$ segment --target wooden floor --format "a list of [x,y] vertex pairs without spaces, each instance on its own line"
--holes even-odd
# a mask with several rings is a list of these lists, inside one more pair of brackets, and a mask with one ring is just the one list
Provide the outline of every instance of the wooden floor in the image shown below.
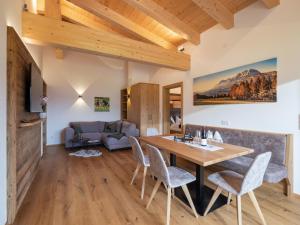
[[[98,158],[82,159],[68,156],[63,147],[49,147],[42,160],[38,174],[19,212],[14,225],[121,225],[139,224],[156,225],[161,225],[165,223],[166,203],[166,192],[162,186],[149,209],[144,209],[155,182],[151,178],[147,177],[144,202],[139,198],[141,185],[141,173],[138,177],[134,185],[130,186],[130,180],[136,165],[132,159],[130,150],[126,150],[110,153],[102,147],[103,156]],[[255,191],[268,225],[300,225],[300,199],[287,199],[275,186],[271,188],[265,186]],[[236,213],[235,202],[216,211],[205,217],[201,217],[197,220],[191,213],[177,201],[173,199],[171,213],[171,225],[191,225],[195,224],[208,225],[236,225]],[[259,219],[250,201],[249,196],[242,197],[243,217],[244,224],[260,224]]]

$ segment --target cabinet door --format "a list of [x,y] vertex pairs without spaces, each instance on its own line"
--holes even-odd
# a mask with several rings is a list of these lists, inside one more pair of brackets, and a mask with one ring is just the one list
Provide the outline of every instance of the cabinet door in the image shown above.
[[141,123],[140,127],[142,135],[146,135],[147,128],[154,128],[159,129],[159,86],[156,84],[142,84],[141,87]]

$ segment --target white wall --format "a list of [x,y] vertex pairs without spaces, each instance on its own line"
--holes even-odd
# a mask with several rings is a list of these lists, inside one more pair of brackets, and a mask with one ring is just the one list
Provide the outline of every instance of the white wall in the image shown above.
[[[120,89],[126,88],[127,82],[125,73],[124,60],[113,59],[65,50],[65,58],[61,60],[56,59],[54,53],[54,49],[50,47],[44,48],[43,59],[43,75],[47,85],[47,92],[49,100],[47,109],[48,113],[47,130],[47,144],[58,144],[63,143],[62,136],[63,129],[68,126],[69,122],[74,121],[91,121],[95,120],[110,121],[120,119]],[[110,112],[94,112],[94,97],[110,97],[111,107]],[[78,99],[80,93],[84,98]]]
[[[300,72],[299,68],[300,48],[300,15],[299,11],[300,5],[300,0],[285,0],[277,7],[271,10],[266,9],[260,1],[256,3],[235,15],[235,25],[233,29],[227,30],[218,25],[201,35],[201,44],[197,46],[186,45],[185,47],[191,55],[192,63],[191,71],[187,72],[183,72],[166,69],[161,69],[152,76],[151,81],[166,85],[180,81],[184,81],[184,123],[188,123],[221,126],[221,120],[229,121],[231,127],[236,128],[266,131],[285,132],[291,133],[295,135],[294,149],[295,178],[300,178],[300,166],[298,162],[300,161],[300,134],[299,130],[300,100]],[[278,57],[278,103],[265,104],[229,105],[209,106],[193,106],[192,98],[192,78],[270,58],[272,57]],[[294,179],[295,185],[295,192],[300,193],[300,179]]]
[[146,83],[150,82],[150,79],[152,75],[153,74],[159,69],[158,67],[151,65],[143,64],[135,62],[128,62],[127,81],[127,86],[129,87],[134,84],[139,83]]
[[[0,225],[5,224],[7,215],[7,203],[6,199],[7,195],[6,188],[7,183],[6,181],[7,171],[6,136],[6,115],[7,105],[6,101],[7,97],[6,90],[7,92],[6,81],[6,62],[7,58],[6,53],[7,42],[6,41],[7,37],[6,26],[8,25],[14,27],[16,31],[20,34],[21,24],[21,15],[23,4],[23,0],[0,0],[0,64],[0,139],[0,156],[1,160],[0,167]],[[34,47],[34,49],[29,49],[30,52],[33,51],[35,60],[37,60],[40,66],[41,64],[41,53],[39,47]]]

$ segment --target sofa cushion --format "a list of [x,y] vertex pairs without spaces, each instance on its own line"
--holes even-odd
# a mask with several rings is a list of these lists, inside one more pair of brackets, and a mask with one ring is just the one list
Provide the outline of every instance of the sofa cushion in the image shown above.
[[84,133],[91,133],[95,132],[95,133],[99,132],[103,132],[104,128],[104,126],[105,122],[99,121],[92,121],[90,122],[71,122],[70,125],[72,128],[76,129],[80,128],[81,132]]
[[101,141],[102,135],[101,137],[101,133],[100,133],[94,132],[96,133],[83,133],[80,135],[84,138],[87,138],[92,141],[98,140]]
[[[217,165],[233,171],[237,172],[241,174],[245,174],[248,170],[254,160],[252,158],[244,156],[242,156],[236,158],[219,163]],[[264,181],[271,183],[277,183],[279,182],[288,176],[288,173],[286,167],[277,164],[271,163],[269,163],[266,172],[264,176]]]
[[120,121],[105,122],[104,131],[106,133],[120,133],[122,124],[122,121],[118,120]]
[[111,137],[119,140],[123,137],[126,136],[124,133],[115,133],[107,135],[107,137]]
[[136,136],[136,125],[133,123],[131,123],[127,121],[123,121],[122,126],[121,133],[127,134],[126,135],[127,137],[132,136]]
[[114,145],[122,146],[119,148],[125,147],[123,148],[130,146],[130,144],[128,138],[129,137],[123,136],[123,137],[119,139],[112,137],[109,136],[111,135],[103,135],[102,138],[102,140],[105,145],[105,146],[109,147],[110,146],[116,146]]

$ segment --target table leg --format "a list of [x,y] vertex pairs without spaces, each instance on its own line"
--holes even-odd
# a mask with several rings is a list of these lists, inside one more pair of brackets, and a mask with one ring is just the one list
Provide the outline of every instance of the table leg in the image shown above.
[[170,165],[175,167],[176,165],[176,155],[171,153],[170,156]]
[[[207,206],[214,192],[215,191],[209,188],[210,187],[205,186],[204,179],[205,181],[204,171],[204,167],[196,164],[195,171],[196,169],[196,181],[189,184],[188,183],[188,188],[190,193],[196,209],[199,214],[203,216]],[[220,207],[227,204],[227,197],[222,195],[220,195],[211,209],[210,212],[215,210]],[[189,204],[181,188],[175,188],[174,191],[177,198],[189,206]],[[176,166],[176,155],[174,154],[170,154],[170,165],[172,166]]]
[[196,164],[196,179],[195,184],[196,202],[198,203],[202,203],[204,198],[205,191],[204,180],[204,168],[201,166]]

